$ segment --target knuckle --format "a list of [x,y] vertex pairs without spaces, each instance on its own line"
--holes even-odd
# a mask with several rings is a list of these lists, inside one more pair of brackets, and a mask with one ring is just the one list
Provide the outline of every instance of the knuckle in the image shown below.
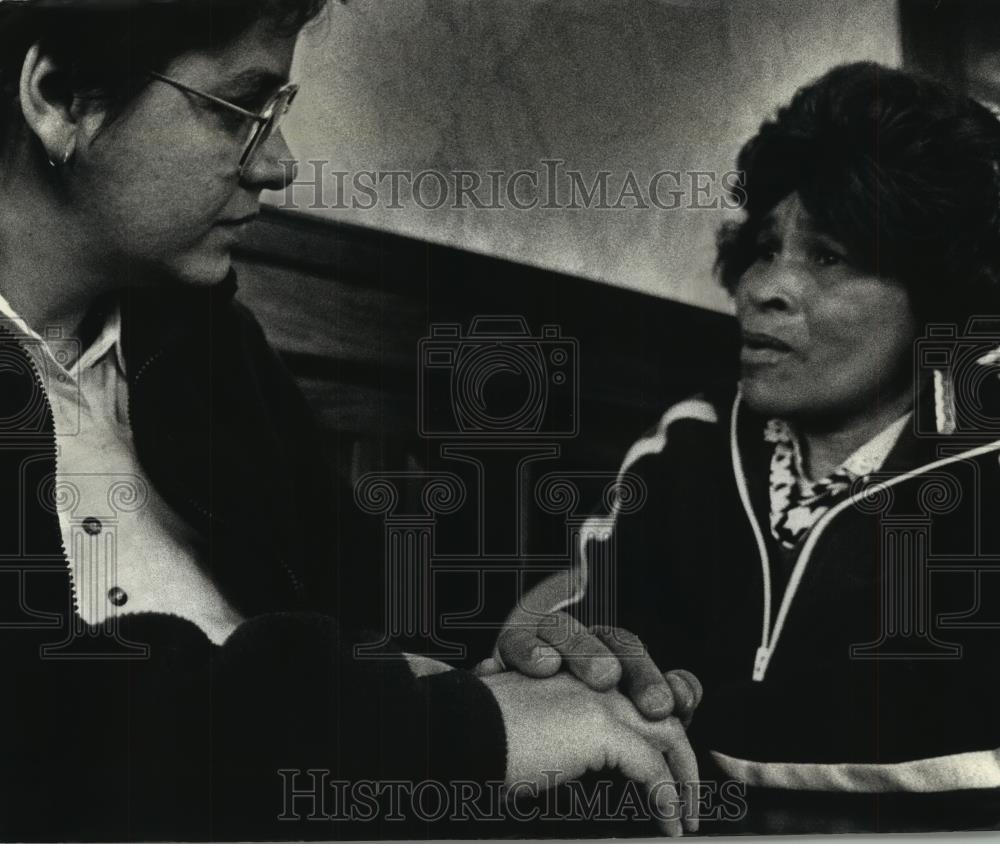
[[585,632],[585,628],[577,621],[567,614],[560,612],[550,614],[544,618],[543,623],[538,629],[543,638],[551,644],[558,645],[572,646],[581,632]]
[[628,656],[635,658],[647,656],[646,648],[640,638],[634,633],[627,629],[619,627],[609,628],[606,640],[609,644]]
[[586,629],[571,631],[568,636],[568,644],[572,649],[583,651],[590,654],[603,653],[607,651],[595,636],[594,638]]
[[520,661],[529,654],[535,638],[531,632],[524,630],[511,630],[502,635],[498,641],[498,649],[505,660]]
[[497,650],[506,657],[509,653],[511,646],[512,631],[506,630],[499,635],[497,642]]
[[498,647],[508,647],[517,640],[518,637],[523,631],[518,628],[508,628],[501,633],[498,639]]
[[625,628],[617,627],[613,629],[613,633],[617,641],[621,642],[628,645],[640,645],[642,644],[639,636]]
[[586,629],[582,623],[571,615],[562,610],[549,615],[558,626],[571,632],[581,631]]

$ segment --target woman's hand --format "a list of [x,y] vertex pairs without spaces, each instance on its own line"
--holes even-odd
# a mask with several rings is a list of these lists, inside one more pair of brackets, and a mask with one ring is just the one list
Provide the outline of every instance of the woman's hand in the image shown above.
[[685,726],[690,722],[703,694],[700,682],[689,671],[677,670],[662,673],[649,656],[646,648],[636,635],[622,628],[604,627],[586,627],[565,612],[556,612],[537,618],[537,624],[520,621],[508,625],[499,636],[496,657],[485,660],[476,668],[481,677],[509,668],[530,677],[543,678],[554,676],[564,666],[592,690],[601,691],[619,687],[644,717],[655,721],[675,715]]
[[614,768],[646,789],[650,799],[650,808],[663,832],[679,837],[685,829],[697,832],[697,762],[681,723],[674,716],[654,721],[646,720],[619,691],[596,692],[565,672],[547,679],[533,679],[514,672],[503,672],[483,678],[500,706],[507,734],[508,753],[506,785],[527,782],[542,788],[551,786],[553,773],[557,784],[576,779],[588,772]]

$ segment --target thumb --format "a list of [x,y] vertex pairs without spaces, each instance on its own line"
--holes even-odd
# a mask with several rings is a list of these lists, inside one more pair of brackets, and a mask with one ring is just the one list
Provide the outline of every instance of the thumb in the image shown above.
[[509,628],[500,635],[497,644],[497,650],[500,660],[508,666],[528,676],[539,678],[548,677],[558,672],[561,665],[561,657],[558,651],[538,638],[533,628]]

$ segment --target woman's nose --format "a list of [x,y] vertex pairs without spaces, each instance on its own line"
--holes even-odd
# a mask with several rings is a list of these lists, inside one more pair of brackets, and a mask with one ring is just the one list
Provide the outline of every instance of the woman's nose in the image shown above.
[[799,282],[795,270],[785,262],[778,259],[768,264],[755,264],[741,278],[736,291],[736,299],[741,306],[749,306],[757,310],[789,311],[794,309],[798,294]]
[[278,129],[267,141],[256,160],[243,174],[243,180],[258,189],[283,190],[296,179],[298,165],[280,129]]

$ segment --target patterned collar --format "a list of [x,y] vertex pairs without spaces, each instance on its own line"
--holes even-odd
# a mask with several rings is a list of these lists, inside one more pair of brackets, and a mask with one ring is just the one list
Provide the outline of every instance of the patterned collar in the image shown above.
[[908,412],[852,453],[840,466],[823,479],[811,480],[805,470],[799,440],[791,426],[783,420],[773,418],[765,425],[764,440],[774,444],[769,473],[770,517],[772,535],[786,549],[794,549],[833,503],[847,493],[854,481],[879,471],[912,415]]

